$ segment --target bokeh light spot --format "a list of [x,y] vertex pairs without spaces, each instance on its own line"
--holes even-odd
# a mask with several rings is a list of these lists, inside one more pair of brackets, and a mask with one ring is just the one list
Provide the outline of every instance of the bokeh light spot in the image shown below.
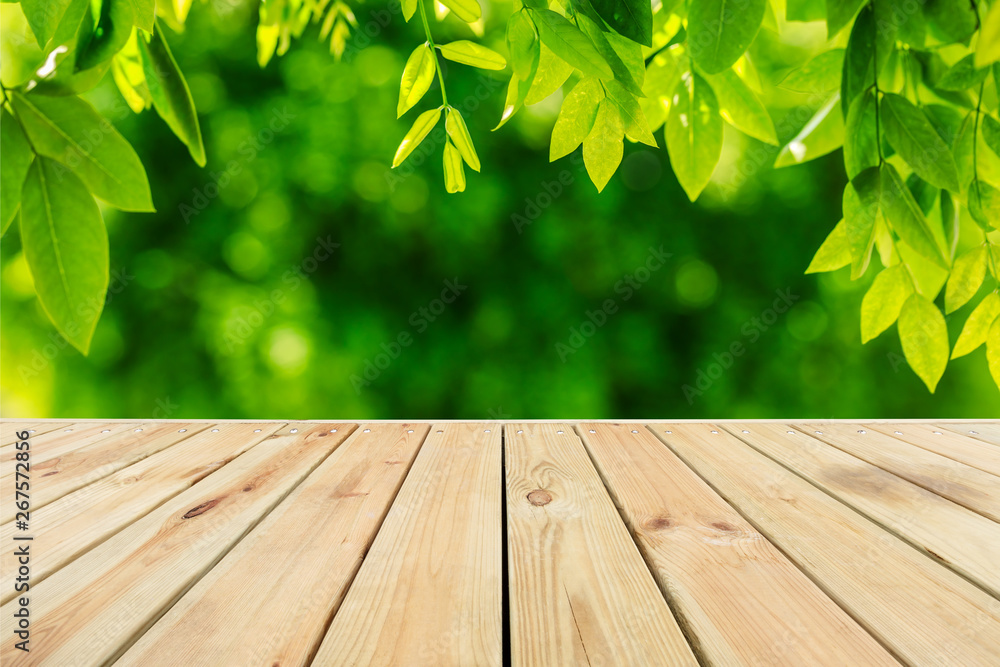
[[694,259],[688,259],[681,264],[676,272],[675,283],[678,298],[683,305],[699,308],[704,307],[712,303],[716,296],[718,288],[718,275],[712,266],[700,260]]

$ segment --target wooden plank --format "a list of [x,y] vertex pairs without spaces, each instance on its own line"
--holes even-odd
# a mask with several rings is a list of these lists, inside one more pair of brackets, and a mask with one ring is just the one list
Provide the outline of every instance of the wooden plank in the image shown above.
[[30,421],[24,420],[12,421],[2,420],[0,423],[0,451],[2,451],[2,447],[7,447],[18,441],[17,433],[26,430],[27,430],[32,438],[56,429],[64,424],[68,425],[72,422],[66,421]]
[[[158,423],[138,431],[130,429],[54,459],[50,459],[39,465],[31,464],[31,511],[36,511],[53,501],[168,447],[209,427],[210,423],[194,423]],[[0,512],[0,522],[5,523],[13,520],[15,512],[14,505],[14,477],[6,477],[0,494],[2,505]]]
[[326,634],[313,663],[317,665],[377,664],[408,665],[499,665],[502,659],[501,432],[499,425],[451,423],[433,426]]
[[938,430],[948,430],[952,432],[962,434],[993,445],[1000,445],[1000,424],[994,422],[989,423],[943,424],[937,425]]
[[902,440],[919,447],[994,475],[1000,475],[1000,448],[965,435],[925,424],[872,424],[865,427]]
[[430,426],[426,424],[373,424],[360,428],[202,579],[119,660],[115,666],[234,665],[278,665],[285,667],[308,664],[360,565]]
[[115,659],[256,524],[341,442],[351,428],[341,424],[339,434],[329,434],[330,425],[307,427],[290,425],[55,573],[31,589],[31,635],[30,654],[16,649],[11,626],[16,599],[0,608],[0,658],[5,665],[102,665]]
[[798,428],[827,443],[994,520],[1000,522],[1000,478],[962,463],[870,429],[865,425],[837,423],[805,424]]
[[609,491],[664,592],[671,601],[689,635],[697,638],[698,651],[709,665],[899,665],[892,656],[775,547],[642,425],[579,424],[580,435]]
[[583,444],[569,425],[527,423],[506,425],[505,430],[511,654],[513,665],[621,664],[626,665],[694,665],[698,663],[681,630],[586,453]]
[[[76,423],[30,438],[31,468],[33,473],[43,474],[57,465],[56,460],[69,453],[89,446],[97,442],[134,431],[137,428],[143,428],[143,424],[137,422],[114,424],[90,423]],[[0,471],[3,477],[11,477],[15,472],[16,448],[12,446],[0,452]]]
[[[31,514],[31,528],[33,556],[31,562],[32,583],[37,584],[64,565],[215,471],[279,429],[284,423],[256,424],[218,424],[218,431],[206,430],[56,500]],[[5,548],[1,558],[3,575],[0,579],[0,604],[14,597],[15,558],[13,548]],[[12,522],[0,527],[0,545],[12,545],[14,536],[22,534]]]
[[725,424],[726,429],[758,450],[776,460],[868,517],[995,594],[1000,596],[1000,570],[996,563],[1000,548],[1000,525],[966,508],[812,437],[793,427],[771,424],[747,424]]
[[702,425],[677,424],[649,426],[679,456],[863,626],[904,661],[916,665],[995,666],[1000,650],[1000,602],[978,587],[934,561],[831,496],[724,431]]

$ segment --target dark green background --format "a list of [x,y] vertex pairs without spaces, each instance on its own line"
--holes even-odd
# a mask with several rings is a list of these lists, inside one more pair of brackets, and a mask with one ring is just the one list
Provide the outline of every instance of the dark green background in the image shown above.
[[[437,104],[437,86],[402,121],[394,119],[398,80],[407,54],[424,37],[398,16],[365,47],[338,65],[311,31],[262,71],[255,65],[253,18],[242,5],[226,14],[226,2],[194,6],[185,35],[168,35],[198,105],[210,163],[200,170],[154,112],[123,114],[115,87],[105,84],[90,97],[135,145],[148,170],[157,214],[127,214],[105,209],[111,240],[112,290],[88,359],[65,346],[36,304],[15,230],[2,243],[2,409],[4,416],[281,418],[936,417],[997,416],[998,397],[981,350],[951,363],[934,396],[904,363],[895,329],[862,347],[859,335],[859,305],[870,278],[852,284],[846,270],[817,277],[802,274],[814,252],[838,219],[845,178],[839,151],[808,165],[780,170],[757,168],[753,152],[766,149],[729,131],[718,180],[695,205],[688,202],[669,168],[666,151],[627,144],[624,164],[600,196],[580,169],[579,157],[547,162],[548,136],[557,106],[549,102],[525,110],[495,134],[507,75],[499,72],[488,99],[466,116],[484,166],[481,175],[469,172],[467,193],[444,193],[439,143],[424,164],[386,176],[394,149],[417,112]],[[619,308],[565,363],[555,350],[609,297]],[[672,255],[628,301],[614,284],[644,264],[652,246]],[[420,333],[409,319],[454,280],[469,287]],[[351,380],[404,331],[413,341],[367,386],[357,390]],[[777,290],[788,289],[799,300],[753,343],[743,328],[770,308]],[[452,64],[446,74],[450,101],[461,108],[484,80],[476,70]],[[519,233],[512,220],[565,172],[574,181]],[[747,350],[689,403],[684,391],[737,341]],[[292,117],[251,160],[247,142],[276,118],[276,111]],[[232,160],[240,169],[211,200],[200,198]],[[312,267],[318,237],[339,244],[331,258]],[[774,114],[783,141],[796,131],[780,120],[793,107]],[[969,308],[948,319],[953,342]],[[440,28],[442,39],[469,36],[450,23]],[[381,4],[355,7],[363,25]],[[207,205],[186,223],[181,206]],[[282,301],[266,318],[267,302],[276,289]],[[306,269],[307,279],[291,278],[297,266]],[[741,184],[738,170],[756,172]]]

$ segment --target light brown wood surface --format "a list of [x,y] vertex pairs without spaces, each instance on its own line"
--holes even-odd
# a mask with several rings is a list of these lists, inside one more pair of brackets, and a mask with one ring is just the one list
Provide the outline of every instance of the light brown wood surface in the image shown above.
[[[54,460],[66,454],[83,448],[102,440],[129,433],[143,426],[138,422],[114,424],[75,423],[29,438],[32,471],[43,474],[58,465]],[[0,475],[7,478],[15,473],[14,461],[18,450],[12,446],[0,451]]]
[[324,638],[313,665],[381,664],[388,665],[499,665],[502,659],[501,426],[489,423],[433,425],[380,530]]
[[891,425],[877,424],[869,426],[871,429],[896,438],[991,474],[1000,476],[1000,447],[995,446],[955,432],[925,424],[899,424]]
[[1000,446],[1000,424],[995,422],[989,423],[978,423],[954,424],[946,423],[937,425],[938,430],[946,430],[994,445]]
[[667,604],[571,425],[525,423],[505,425],[511,654],[513,665],[631,664],[636,665],[697,665],[696,659]]

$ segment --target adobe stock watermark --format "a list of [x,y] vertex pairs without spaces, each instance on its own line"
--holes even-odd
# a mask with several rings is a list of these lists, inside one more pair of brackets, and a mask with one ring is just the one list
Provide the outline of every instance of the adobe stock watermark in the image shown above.
[[271,118],[267,125],[256,132],[247,136],[236,148],[240,158],[230,160],[221,172],[209,172],[210,181],[201,187],[192,188],[193,197],[189,203],[180,203],[178,210],[185,224],[190,224],[192,219],[196,217],[210,205],[231,182],[232,178],[240,174],[248,165],[252,163],[265,148],[275,140],[276,136],[285,130],[296,115],[288,112],[286,106],[280,110],[273,108]]
[[334,242],[328,237],[317,237],[313,251],[298,263],[285,271],[282,275],[282,282],[286,287],[273,289],[264,299],[258,299],[244,309],[250,311],[244,316],[240,315],[229,322],[224,339],[226,343],[226,353],[231,355],[253,335],[276,311],[278,307],[287,298],[289,293],[296,291],[309,276],[317,271],[320,265],[331,258],[340,244]]
[[610,316],[617,313],[621,303],[627,302],[649,281],[653,274],[664,266],[666,261],[673,254],[664,252],[663,247],[657,248],[650,247],[648,256],[643,264],[616,282],[613,289],[615,294],[620,295],[621,299],[607,298],[598,309],[585,311],[585,319],[578,325],[569,327],[570,334],[566,342],[559,341],[555,345],[556,352],[563,363],[580,349],[596,334],[598,329],[606,324]]
[[[409,329],[404,329],[388,342],[383,342],[380,346],[381,351],[370,359],[365,359],[362,375],[352,374],[350,380],[356,394],[360,395],[362,388],[368,387],[402,354],[403,350],[413,344],[414,338]],[[409,315],[408,322],[416,334],[421,334],[444,313],[448,306],[454,303],[469,286],[460,283],[457,277],[452,280],[446,279],[439,297],[432,300],[425,306],[421,307]]]
[[701,396],[713,386],[733,365],[736,359],[745,353],[749,345],[755,344],[778,320],[801,296],[792,293],[790,288],[775,290],[776,297],[770,307],[745,322],[741,328],[742,338],[732,341],[724,353],[713,353],[713,361],[704,368],[698,369],[694,386],[686,384],[681,387],[689,406],[693,404],[695,398]]

